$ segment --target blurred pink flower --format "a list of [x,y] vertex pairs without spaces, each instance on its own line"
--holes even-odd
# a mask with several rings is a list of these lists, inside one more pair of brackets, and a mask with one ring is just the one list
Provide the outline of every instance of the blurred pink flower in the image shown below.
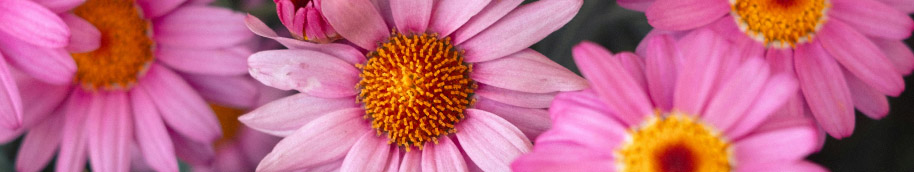
[[[787,115],[773,120],[768,118],[797,91],[797,82],[787,75],[773,73],[762,59],[749,59],[742,61],[727,60],[732,54],[725,40],[707,36],[712,32],[698,32],[685,37],[696,37],[693,42],[676,42],[668,35],[659,36],[649,40],[647,54],[643,59],[631,53],[612,54],[595,43],[585,42],[573,48],[574,59],[592,87],[583,91],[558,94],[550,109],[553,126],[536,140],[534,151],[517,159],[512,165],[514,171],[771,171],[826,171],[818,166],[803,159],[817,149],[816,131],[813,125]],[[720,68],[730,62],[737,62],[738,68]],[[767,119],[775,125],[758,126]]]
[[649,23],[660,30],[683,31],[698,29],[712,29],[743,48],[742,56],[765,58],[780,72],[786,72],[798,78],[805,102],[818,123],[829,135],[839,139],[852,135],[854,127],[854,107],[871,118],[880,119],[888,113],[889,105],[885,96],[898,96],[904,89],[903,75],[909,74],[914,68],[914,53],[901,41],[910,36],[914,27],[914,21],[906,14],[914,12],[914,0],[797,0],[793,1],[723,0],[621,0],[619,5],[637,10],[645,11]]
[[226,9],[207,6],[182,0],[141,0],[133,1],[111,0],[88,0],[70,5],[74,9],[60,11],[72,34],[65,56],[75,61],[75,77],[63,85],[41,82],[25,76],[19,77],[19,88],[23,98],[23,129],[13,131],[3,130],[1,136],[14,135],[27,131],[16,161],[17,171],[39,171],[57,154],[56,171],[83,171],[87,159],[93,171],[129,171],[131,164],[131,153],[139,152],[152,169],[159,171],[178,171],[177,156],[190,163],[208,163],[212,161],[212,143],[222,135],[219,124],[204,98],[232,105],[251,106],[257,94],[256,84],[245,78],[247,71],[246,59],[252,52],[246,43],[254,37],[243,25],[243,15]]
[[272,102],[239,118],[245,124],[252,128],[275,135],[285,137],[259,165],[256,171],[326,171],[336,169],[344,171],[405,170],[507,171],[511,160],[531,149],[530,140],[549,127],[546,109],[557,92],[581,90],[586,87],[586,81],[529,47],[566,23],[576,14],[583,2],[579,0],[543,0],[520,6],[521,0],[477,1],[458,1],[406,0],[384,1],[355,0],[351,1],[321,1],[321,11],[332,26],[344,38],[343,43],[318,44],[281,37],[251,15],[246,23],[256,34],[276,40],[291,49],[257,52],[249,60],[252,76],[266,85],[285,90],[297,90],[301,93]]
[[294,38],[320,43],[328,43],[342,38],[327,21],[325,16],[321,13],[321,0],[273,0],[276,4],[276,10],[280,20],[291,33]]

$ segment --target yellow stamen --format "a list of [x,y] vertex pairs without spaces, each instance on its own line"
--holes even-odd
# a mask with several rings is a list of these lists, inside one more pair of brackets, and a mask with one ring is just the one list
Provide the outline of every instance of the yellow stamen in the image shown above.
[[88,90],[96,90],[100,88],[108,90],[130,88],[146,70],[153,59],[153,41],[150,37],[150,22],[141,16],[138,8],[132,0],[88,0],[74,10],[74,14],[83,18],[96,27],[101,33],[100,47],[92,52],[71,54],[77,65],[77,71],[75,80]]
[[730,0],[731,8],[731,13],[734,17],[741,30],[757,40],[762,41],[769,46],[782,47],[795,47],[796,44],[805,42],[812,38],[821,27],[826,19],[826,12],[830,5],[827,0]]
[[710,126],[701,123],[692,117],[682,114],[675,113],[669,116],[662,116],[658,114],[647,121],[646,125],[629,130],[630,138],[615,152],[619,171],[632,172],[668,172],[672,171],[689,172],[697,171],[701,172],[708,171],[730,171],[733,164],[729,161],[732,155],[729,142],[724,140],[720,134]]

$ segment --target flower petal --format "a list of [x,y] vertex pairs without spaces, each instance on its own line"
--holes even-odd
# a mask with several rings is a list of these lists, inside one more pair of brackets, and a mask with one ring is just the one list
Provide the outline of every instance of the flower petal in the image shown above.
[[501,103],[485,98],[478,98],[474,108],[490,112],[497,115],[510,122],[525,134],[528,139],[534,139],[542,133],[551,128],[551,122],[548,111],[542,109],[524,108]]
[[586,81],[569,70],[555,65],[554,62],[548,63],[543,63],[542,59],[548,58],[535,51],[527,50],[510,55],[500,59],[475,64],[474,68],[470,75],[473,80],[485,84],[517,91],[533,93],[546,93],[558,91],[571,91],[584,89],[586,86]]
[[64,120],[60,149],[56,163],[56,171],[75,172],[83,171],[86,161],[87,155],[86,151],[87,147],[86,124],[89,109],[99,108],[104,105],[100,101],[94,100],[95,98],[82,91],[81,89],[76,89],[70,96],[65,106],[66,110]]
[[612,157],[605,154],[599,153],[604,150],[597,150],[579,147],[578,145],[563,143],[551,143],[545,144],[537,143],[536,150],[533,152],[520,157],[511,164],[514,171],[613,171],[617,170],[614,163],[607,162],[614,162]]
[[408,151],[410,152],[406,152],[400,165],[399,172],[420,172],[421,170],[422,164],[421,162],[422,158],[421,151]]
[[320,117],[332,112],[343,109],[352,108],[356,108],[360,106],[356,102],[354,97],[336,98],[320,98],[300,93],[298,94],[279,99],[264,105],[238,118],[243,123],[249,127],[265,133],[280,136],[288,136],[292,134],[301,127]]
[[552,128],[541,135],[536,140],[537,144],[562,142],[575,144],[581,147],[600,150],[608,150],[613,149],[623,141],[627,134],[627,128],[641,124],[640,122],[627,125],[615,118],[614,113],[610,112],[596,96],[593,92],[589,91],[570,92],[559,94],[553,106],[549,111],[552,116],[553,124]]
[[385,40],[389,35],[390,31],[377,9],[369,0],[358,0],[336,1],[332,0],[330,1],[322,1],[321,8],[324,15],[333,28],[343,37],[354,44],[366,49],[371,50],[375,49],[380,42]]
[[850,74],[845,70],[843,70],[846,77],[848,87],[850,91],[854,106],[864,114],[873,119],[880,119],[884,117],[888,114],[890,109],[888,101],[885,95],[879,92],[867,85],[860,79]]
[[160,115],[151,99],[151,96],[142,90],[137,89],[130,92],[130,101],[132,104],[135,127],[136,142],[142,152],[143,158],[147,164],[157,171],[178,171],[178,166],[177,159],[174,154],[175,151],[171,139],[168,135],[167,129]]
[[269,50],[259,52],[252,55],[249,59],[250,72],[253,77],[265,85],[284,90],[295,89],[304,93],[320,97],[346,97],[354,95],[358,92],[355,88],[358,81],[359,71],[352,65],[322,52],[307,50]]
[[248,76],[212,76],[200,75],[187,74],[182,75],[193,88],[207,101],[219,104],[246,109],[254,107],[259,99],[259,83]]
[[897,10],[896,9],[881,2],[873,0],[862,1],[854,0],[833,0],[832,7],[829,11],[828,16],[833,17],[854,28],[855,30],[867,35],[896,40],[902,40],[909,37],[914,29],[914,21],[908,15]]
[[509,171],[510,163],[517,157],[532,150],[532,144],[523,134],[520,130],[507,121],[491,113],[476,109],[466,109],[467,118],[456,125],[458,132],[455,134],[460,141],[462,147],[473,161],[477,165],[484,171]]
[[334,112],[318,118],[304,126],[288,137],[279,142],[274,148],[260,163],[257,168],[257,171],[289,171],[300,170],[331,162],[335,160],[343,158],[361,136],[372,131],[367,122],[363,119],[364,111],[360,108],[351,108]]
[[367,171],[374,171],[379,169],[383,169],[387,165],[391,147],[391,144],[387,144],[386,137],[377,136],[375,132],[365,132],[355,143],[345,156],[340,171],[350,172]]
[[632,77],[622,65],[620,61],[605,49],[594,43],[584,41],[573,48],[573,55],[578,66],[582,74],[589,79],[591,86],[599,97],[609,108],[618,113],[624,122],[630,124],[636,124],[648,115],[652,113],[652,106],[645,92]]
[[14,41],[7,38],[1,40],[19,43],[26,43],[47,48],[61,48],[67,45],[70,34],[68,27],[57,14],[42,6],[32,1],[8,1],[0,4],[0,11],[4,11],[0,16],[0,20],[3,24],[0,27],[0,32],[7,34],[19,41]]
[[156,18],[163,15],[167,14],[185,2],[187,0],[137,0],[136,3],[143,9],[142,14],[147,18]]
[[156,64],[152,64],[149,71],[136,87],[143,90],[148,94],[162,116],[169,128],[194,141],[210,144],[222,135],[218,121],[214,113],[202,98],[181,77],[173,72],[169,69]]
[[759,133],[737,141],[734,144],[734,153],[735,159],[741,163],[740,165],[752,166],[749,164],[760,164],[778,162],[788,162],[801,160],[814,151],[817,143],[815,129],[811,127],[792,127],[763,133]]
[[914,13],[914,3],[910,3],[910,1],[906,0],[880,0],[881,2],[886,4],[887,5],[895,8],[903,13],[910,14],[910,13]]
[[726,40],[720,36],[715,34],[711,31],[702,29],[704,30],[698,30],[682,38],[678,45],[683,54],[683,66],[679,72],[674,90],[674,108],[690,114],[700,114],[710,98],[712,90],[718,79],[725,52],[723,52],[731,48]]
[[657,0],[618,0],[617,3],[618,5],[627,9],[644,12],[645,11]]
[[529,93],[520,91],[516,91],[497,87],[484,84],[479,84],[477,89],[475,91],[475,95],[483,97],[503,103],[515,106],[529,108],[548,108],[552,101],[554,97],[558,92],[544,93]]
[[434,1],[430,0],[411,0],[407,1],[401,0],[390,1],[390,7],[397,30],[402,33],[424,33],[428,27],[431,16]]
[[103,105],[99,108],[90,108],[88,112],[88,116],[86,120],[86,132],[88,143],[88,148],[90,160],[90,164],[93,170],[104,171],[127,171],[130,166],[130,147],[133,143],[133,133],[134,127],[129,100],[125,92],[110,92],[106,93],[99,93],[95,95]]
[[[499,20],[520,5],[524,0],[496,0],[491,2],[475,15],[471,18],[457,30],[452,35],[454,44],[460,44],[469,39],[475,36]],[[468,12],[467,10],[462,12]]]
[[817,44],[811,44],[798,47],[796,51],[795,63],[797,76],[800,82],[800,86],[808,104],[819,125],[830,135],[836,138],[843,138],[852,134],[854,127],[854,114],[852,98],[844,76],[838,63],[831,57]]
[[875,38],[871,39],[886,55],[886,56],[896,68],[898,73],[905,75],[909,75],[913,69],[914,71],[914,53],[903,41],[893,40],[886,40]]
[[664,30],[673,30],[675,31],[692,29],[709,24],[724,16],[731,10],[728,2],[724,0],[658,0],[644,11],[650,25],[656,28]]
[[275,40],[276,41],[290,49],[304,49],[322,52],[336,57],[353,64],[360,64],[366,61],[365,55],[354,47],[350,45],[333,43],[322,44],[318,44],[289,38],[281,37],[278,35],[260,20],[249,14],[245,19],[246,25],[251,31],[260,36]]
[[559,1],[537,1],[521,7],[513,11],[474,37],[458,45],[466,50],[465,54],[467,62],[480,62],[492,60],[506,56],[527,48],[560,28],[571,20],[578,11],[583,3],[583,0],[563,0]]
[[228,76],[233,75],[241,75],[247,73],[248,66],[247,59],[252,53],[247,45],[239,45],[239,46],[216,49],[205,50],[163,46],[156,48],[156,59],[179,71],[188,73],[208,75]]
[[215,155],[215,151],[212,146],[212,144],[206,144],[199,142],[192,141],[185,137],[173,132],[168,132],[171,139],[174,144],[175,153],[178,158],[184,162],[193,165],[208,165],[212,164]]
[[463,172],[468,171],[466,164],[460,151],[449,137],[440,137],[437,144],[426,143],[425,150],[422,150],[422,157],[421,161],[422,167],[422,171],[453,172]]
[[69,53],[62,48],[49,48],[41,47],[16,41],[5,41],[15,39],[3,32],[0,32],[0,40],[0,50],[5,56],[11,65],[35,78],[45,82],[59,85],[66,84],[70,84],[76,71],[76,65]]
[[444,36],[450,35],[453,32],[459,28],[479,12],[490,3],[490,0],[466,0],[462,1],[436,1],[434,11],[432,11],[431,18],[429,25],[429,30]]
[[[738,124],[742,118],[748,118],[744,116],[755,102],[756,98],[760,96],[770,76],[770,70],[765,62],[761,59],[753,58],[745,62],[735,71],[729,77],[722,81],[716,94],[710,100],[705,111],[702,114],[704,120],[719,129],[722,129],[724,133],[728,133],[728,129]],[[759,114],[767,117],[770,114]]]
[[47,120],[43,121],[35,127],[31,127],[23,140],[16,157],[16,171],[40,171],[45,167],[54,155],[62,138],[61,135],[63,133],[60,127],[63,123],[64,114],[56,114]]
[[667,111],[672,109],[673,99],[673,92],[677,76],[676,73],[680,64],[681,55],[680,51],[676,45],[672,36],[665,34],[661,34],[650,39],[647,48],[645,59],[646,64],[644,73],[646,78],[647,88],[652,101],[659,109]]
[[89,52],[95,50],[100,47],[101,38],[101,34],[99,30],[93,25],[87,21],[73,14],[65,13],[60,16],[70,29],[71,35],[69,42],[66,48],[69,52],[74,53],[80,53]]
[[45,121],[48,116],[55,115],[59,108],[61,111],[66,109],[65,101],[72,92],[71,85],[57,85],[45,83],[35,79],[17,71],[11,73],[16,80],[17,88],[23,104],[28,106],[23,106],[22,115],[22,128],[29,128]]
[[154,40],[158,43],[166,46],[192,48],[224,48],[242,43],[251,39],[254,35],[244,26],[244,16],[240,14],[225,8],[212,7],[206,6],[188,6],[177,9],[165,16],[155,19],[153,27],[155,35]]
[[[820,41],[822,46],[845,68],[866,83],[885,95],[898,96],[904,89],[904,82],[902,77],[895,69],[882,51],[868,38],[841,22],[832,20],[820,32],[821,36],[817,37]],[[851,42],[855,44],[846,44]]]
[[0,53],[0,126],[9,129],[17,129],[22,127],[23,119],[23,104],[19,89],[16,84],[16,81],[13,77],[8,65],[2,55]]
[[789,160],[788,162],[779,162],[760,164],[750,164],[744,165],[737,167],[736,171],[741,172],[747,172],[768,171],[791,172],[828,172],[829,170],[821,166],[808,161],[798,161],[794,162]]
[[35,3],[41,4],[41,5],[58,14],[66,12],[84,3],[86,1],[84,0],[34,0]]
[[725,130],[727,135],[734,139],[740,138],[748,133],[756,131],[759,125],[764,124],[765,119],[770,119],[772,114],[778,110],[786,107],[785,103],[787,103],[797,95],[799,90],[798,81],[792,76],[784,74],[774,75],[770,78],[768,80],[752,104],[751,108],[747,110],[740,120]]

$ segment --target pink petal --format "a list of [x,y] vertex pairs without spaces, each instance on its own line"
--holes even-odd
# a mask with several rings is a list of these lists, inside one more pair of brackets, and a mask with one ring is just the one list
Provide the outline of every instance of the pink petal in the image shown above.
[[382,169],[387,166],[389,156],[392,145],[387,143],[386,138],[377,135],[373,132],[365,132],[355,143],[345,156],[340,171],[372,171]]
[[131,105],[132,104],[135,127],[136,142],[140,149],[147,164],[157,171],[178,171],[178,164],[175,157],[173,144],[163,121],[160,115],[148,94],[142,90],[136,89],[129,93]]
[[197,142],[211,143],[217,139],[222,135],[218,121],[213,112],[203,99],[178,75],[173,72],[169,69],[156,64],[152,64],[149,71],[143,79],[139,81],[135,89],[142,89],[148,94],[162,116],[169,128]]
[[0,126],[9,129],[17,129],[21,127],[23,122],[23,108],[22,99],[20,95],[20,92],[16,84],[16,81],[13,77],[8,65],[2,55],[0,53]]
[[449,137],[440,137],[438,144],[431,144],[427,143],[424,150],[422,150],[421,166],[423,171],[452,172],[464,172],[468,170],[460,151]]
[[478,98],[474,108],[490,112],[499,116],[511,123],[524,133],[527,138],[534,139],[542,133],[549,129],[552,126],[548,111],[542,109],[524,108],[501,103],[485,98]]
[[391,7],[389,0],[371,0],[372,4],[376,7],[378,8],[378,12],[381,14],[386,25],[387,26],[395,26]]
[[581,147],[585,147],[593,149],[606,150],[614,149],[618,145],[622,143],[627,134],[627,130],[628,126],[636,126],[642,123],[637,123],[626,125],[613,118],[612,113],[607,110],[593,93],[588,91],[572,92],[559,94],[556,98],[554,105],[550,110],[552,116],[553,124],[552,128],[541,135],[536,140],[537,144],[545,143],[560,142],[572,143]]
[[528,108],[548,108],[552,101],[554,97],[558,92],[546,93],[530,93],[500,88],[484,84],[479,84],[477,89],[475,91],[476,95],[510,105]]
[[908,15],[897,10],[893,7],[878,1],[870,0],[866,1],[848,0],[836,0],[832,2],[832,7],[829,11],[828,16],[836,19],[852,27],[857,31],[866,35],[879,37],[896,40],[901,40],[909,37],[914,29],[914,21]]
[[492,60],[509,55],[524,49],[541,40],[571,20],[578,11],[583,3],[583,0],[564,0],[560,1],[539,1],[528,4],[517,9],[505,16],[496,23],[486,29],[478,35],[458,45],[466,50],[465,54],[467,62],[480,62]]
[[258,101],[259,87],[259,83],[248,76],[211,76],[186,74],[182,75],[193,88],[207,101],[219,104],[246,109],[254,107]]
[[[866,37],[858,32],[839,21],[832,20],[821,30],[818,38],[821,42],[822,47],[843,66],[860,79],[880,92],[893,96],[898,96],[904,89],[904,82],[900,74],[894,68],[883,52]],[[849,42],[856,43],[851,45]]]
[[609,108],[618,113],[622,120],[629,124],[636,124],[648,115],[653,113],[651,104],[645,92],[622,65],[620,61],[605,49],[594,43],[584,41],[573,48],[573,55],[578,66],[582,74],[590,80],[590,84],[599,97]]
[[292,134],[301,127],[320,117],[324,116],[329,113],[344,109],[361,107],[356,102],[354,97],[336,98],[321,98],[301,93],[273,101],[258,108],[240,117],[239,120],[247,126],[262,132],[279,136],[288,136]]
[[[744,116],[750,108],[754,105],[756,98],[761,96],[762,91],[766,84],[770,75],[770,70],[762,59],[753,58],[743,64],[727,79],[721,81],[722,84],[714,97],[710,99],[706,109],[702,114],[705,121],[720,129],[727,133],[729,128],[734,127],[739,123],[741,118],[748,118]],[[770,114],[759,114],[766,117]]]
[[[617,170],[613,158],[605,155],[610,153],[602,154],[601,151],[609,151],[605,150],[596,150],[584,148],[571,144],[543,144],[537,143],[536,151],[520,157],[512,163],[512,170],[521,172],[534,171],[613,171]],[[545,147],[550,147],[551,151],[543,151]]]
[[250,40],[253,36],[243,23],[245,16],[225,8],[202,6],[187,6],[175,10],[167,15],[153,20],[154,34],[155,32],[154,40],[160,44],[173,47],[198,48],[222,48],[232,46]]
[[767,171],[790,172],[828,172],[829,170],[821,166],[808,161],[798,161],[794,162],[790,161],[784,162],[777,162],[761,164],[749,164],[742,166],[737,167],[736,171],[741,172],[748,172]]
[[421,164],[422,166],[421,159],[422,161],[421,155],[422,151],[409,151],[411,152],[406,152],[401,163],[398,171],[401,172],[417,172],[421,171]]
[[29,131],[24,138],[18,152],[16,159],[16,171],[40,171],[46,166],[56,152],[58,146],[62,138],[61,135],[63,133],[60,127],[64,123],[63,118],[64,118],[63,114],[59,114],[42,122],[36,126],[29,129]]
[[[21,41],[14,41],[18,43],[26,43],[47,48],[61,48],[65,46],[69,40],[70,34],[68,27],[56,14],[43,6],[31,1],[8,1],[0,4],[0,11],[4,11],[0,16],[0,20],[3,24],[0,27],[0,31],[11,36],[13,38]],[[10,38],[4,38],[5,41],[13,41]]]
[[365,111],[360,108],[351,108],[349,109],[341,110],[328,114],[313,121],[302,127],[290,136],[285,138],[276,145],[271,153],[264,158],[257,167],[257,171],[287,171],[300,170],[326,163],[342,158],[346,155],[361,136],[372,131],[366,120],[362,119]]
[[179,71],[193,74],[212,75],[226,76],[235,75],[241,75],[248,72],[247,57],[252,54],[247,45],[239,45],[239,46],[216,49],[206,50],[161,46],[156,49],[156,59]]
[[61,85],[64,84],[71,84],[74,75],[76,71],[76,66],[75,62],[69,54],[62,48],[47,48],[23,43],[16,41],[7,41],[16,39],[4,32],[0,32],[0,46],[0,50],[14,67],[44,82]]
[[95,50],[100,46],[101,38],[101,34],[99,30],[93,25],[87,21],[73,14],[65,13],[60,16],[70,29],[71,35],[66,50],[72,53],[80,53],[89,52]]
[[144,17],[151,19],[167,14],[185,2],[187,0],[137,0],[136,3],[142,8]]
[[497,0],[490,3],[464,24],[463,24],[461,28],[455,31],[452,36],[455,44],[460,44],[469,39],[472,38],[499,20],[513,10],[524,1],[522,0]]
[[87,147],[86,124],[89,109],[99,108],[104,105],[99,101],[93,99],[95,98],[83,92],[77,88],[70,96],[66,104],[66,110],[64,120],[60,149],[58,156],[57,154],[56,171],[73,172],[83,171],[86,161],[87,155],[86,151]]
[[646,78],[647,86],[652,101],[656,106],[662,110],[667,111],[672,109],[673,99],[673,90],[677,79],[676,73],[680,64],[681,54],[673,39],[670,35],[662,34],[649,39],[645,59],[646,64],[644,73]]
[[644,12],[645,11],[649,8],[649,6],[653,4],[656,0],[618,0],[616,3],[620,6],[625,8],[627,9]]
[[353,65],[318,51],[304,50],[269,50],[259,52],[252,55],[249,59],[250,72],[253,77],[264,84],[278,89],[285,90],[294,89],[312,95],[320,97],[347,97],[357,94],[356,85],[358,81],[359,70]]
[[33,0],[34,2],[39,4],[47,8],[53,12],[58,14],[63,13],[72,9],[84,3],[86,1],[84,0]]
[[18,91],[22,99],[22,103],[28,106],[23,106],[22,115],[22,125],[26,128],[36,125],[46,120],[46,117],[57,113],[54,111],[63,111],[67,108],[64,102],[72,92],[71,85],[57,85],[45,83],[18,72],[11,72],[16,79],[16,84],[19,89]]
[[317,44],[279,36],[260,20],[249,14],[245,20],[247,27],[256,34],[276,41],[290,49],[304,49],[322,52],[336,57],[353,64],[360,64],[366,62],[365,54],[350,45],[333,43],[321,44]]
[[434,1],[430,0],[413,0],[407,1],[395,0],[390,2],[390,7],[397,30],[402,33],[424,33],[428,27],[431,16]]
[[169,135],[171,139],[174,144],[175,153],[178,158],[183,161],[189,164],[198,166],[203,165],[208,166],[212,164],[215,154],[212,144],[206,144],[189,140],[189,139],[180,135],[176,133],[170,132]]
[[371,50],[375,49],[378,44],[389,36],[390,31],[377,9],[369,0],[361,0],[339,1],[331,0],[329,1],[322,1],[321,8],[324,15],[333,28],[343,37],[354,44],[366,49]]
[[554,62],[548,63],[543,63],[542,60],[548,58],[535,51],[529,50],[516,53],[500,59],[475,64],[473,71],[469,75],[474,81],[493,86],[517,91],[533,93],[546,93],[558,91],[571,91],[584,89],[587,85],[586,81],[569,70],[565,68],[554,65]]
[[644,11],[650,25],[659,29],[668,30],[685,30],[692,29],[709,24],[724,16],[731,10],[728,2],[723,0],[658,0]]
[[390,150],[388,161],[386,165],[387,166],[385,171],[392,172],[400,171],[399,170],[400,158],[401,156],[399,147],[395,146],[393,146]]
[[847,85],[850,91],[854,106],[864,114],[873,119],[880,119],[886,116],[889,112],[889,104],[886,96],[867,85],[860,79],[855,76],[850,75],[846,70],[844,70],[844,75],[847,81]]
[[774,74],[780,73],[784,73],[790,75],[795,75],[794,66],[793,64],[794,52],[790,50],[767,49],[769,50],[765,54],[765,58],[767,62],[771,65],[772,71]]
[[93,170],[104,171],[128,171],[130,162],[130,147],[133,142],[133,131],[134,127],[130,105],[128,102],[127,94],[123,92],[109,92],[95,95],[97,99],[96,102],[100,101],[104,104],[99,108],[90,108],[88,112],[88,116],[86,120],[86,130],[90,163]]
[[644,71],[645,65],[644,60],[640,57],[630,52],[621,52],[616,55],[623,66],[628,72],[639,86],[643,89],[647,90],[646,77],[645,79]]
[[789,76],[785,74],[781,74],[770,77],[758,95],[754,100],[750,109],[748,109],[739,121],[726,129],[726,133],[725,134],[735,139],[740,138],[750,132],[757,131],[757,127],[762,124],[766,119],[770,119],[770,116],[779,109],[784,108],[786,103],[795,96],[797,96],[799,89],[798,82],[794,76]]
[[914,3],[912,3],[908,0],[880,0],[881,2],[886,4],[887,5],[895,8],[903,13],[910,14],[910,13],[914,13]]
[[845,79],[840,67],[818,44],[811,44],[798,47],[796,51],[795,64],[798,78],[804,96],[820,126],[833,137],[840,138],[846,137],[852,134],[854,126],[854,114],[852,98]]
[[429,30],[440,35],[445,36],[449,35],[459,28],[479,12],[490,3],[490,0],[466,0],[462,1],[436,1],[434,11],[432,11],[431,18],[429,25]]
[[462,148],[476,164],[484,171],[509,171],[509,164],[517,157],[532,150],[532,143],[524,136],[522,132],[507,121],[491,113],[476,109],[466,109],[467,118],[456,125],[458,132],[455,134],[460,141]]
[[708,30],[697,30],[681,39],[679,45],[683,55],[683,65],[679,73],[674,90],[674,108],[690,114],[699,114],[710,98],[712,89],[717,81],[720,72],[720,67],[724,58],[724,51],[729,49],[730,45],[721,37]]
[[739,162],[741,166],[751,166],[751,164],[761,164],[779,162],[788,162],[801,160],[814,151],[815,146],[817,143],[815,130],[811,127],[793,127],[790,128],[755,134],[744,139],[738,140],[734,143],[734,150],[733,154],[735,159]]
[[887,58],[895,65],[897,72],[903,75],[907,75],[911,73],[912,70],[914,70],[914,54],[911,49],[903,41],[893,40],[888,40],[873,38],[872,41],[885,53]]

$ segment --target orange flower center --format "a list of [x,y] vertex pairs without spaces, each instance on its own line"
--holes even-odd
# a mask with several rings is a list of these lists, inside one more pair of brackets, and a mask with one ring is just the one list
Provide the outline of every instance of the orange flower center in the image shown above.
[[81,84],[84,89],[91,90],[96,90],[100,88],[108,90],[129,89],[136,82],[138,77],[144,74],[149,65],[153,60],[153,41],[150,37],[150,22],[141,16],[138,8],[132,0],[88,0],[74,10],[74,14],[83,18],[96,27],[101,32],[100,44],[99,48],[91,52],[71,54],[77,65],[76,82]]
[[223,106],[216,104],[211,103],[210,106],[216,115],[220,123],[224,134],[222,138],[215,142],[216,148],[220,147],[225,144],[232,141],[237,135],[242,125],[238,119],[238,117],[244,114],[246,112],[244,110]]
[[449,37],[441,39],[437,34],[416,34],[407,36],[394,31],[389,39],[374,51],[367,54],[368,60],[365,65],[357,65],[362,71],[360,75],[362,79],[357,86],[361,89],[359,100],[364,103],[366,111],[366,118],[371,120],[372,125],[377,131],[378,135],[386,134],[391,144],[395,143],[409,150],[410,146],[415,146],[421,149],[426,142],[431,141],[437,144],[437,137],[456,132],[454,125],[465,117],[464,110],[474,101],[471,97],[476,87],[475,82],[468,77],[472,66],[463,62],[463,52],[455,49]]
[[827,0],[730,0],[731,8],[731,13],[734,17],[741,30],[755,39],[764,42],[767,46],[784,47],[794,47],[796,44],[805,42],[812,38],[826,20],[826,12],[830,5]]
[[716,171],[728,171],[732,169],[730,144],[726,141],[711,127],[701,123],[689,116],[681,114],[675,114],[663,117],[659,115],[649,120],[647,124],[629,131],[631,138],[614,152],[618,157],[617,162],[620,171],[631,172],[673,172]]

